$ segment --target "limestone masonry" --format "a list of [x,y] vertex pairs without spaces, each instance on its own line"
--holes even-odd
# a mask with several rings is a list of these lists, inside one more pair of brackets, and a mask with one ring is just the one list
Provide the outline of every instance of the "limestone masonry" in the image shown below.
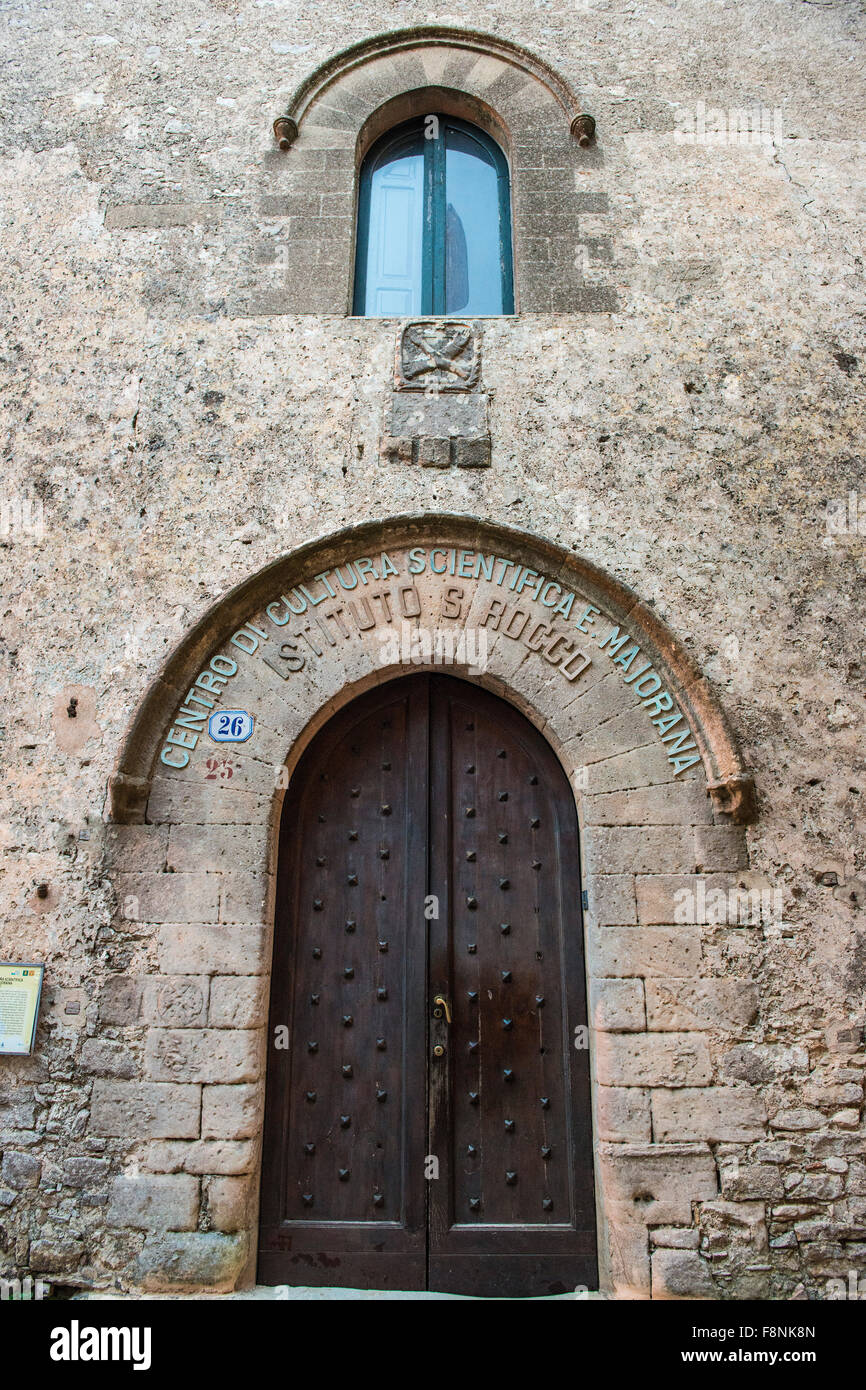
[[[866,817],[864,813],[866,482],[863,454],[866,12],[855,2],[668,0],[466,1],[457,14],[412,2],[184,0],[173,6],[19,2],[3,14],[0,228],[2,371],[0,961],[46,964],[34,1053],[0,1056],[0,1279],[28,1276],[70,1290],[224,1292],[255,1283],[280,811],[302,754],[349,699],[408,672],[447,670],[522,710],[552,747],[574,790],[580,831],[600,1291],[621,1298],[828,1299],[866,1293]],[[500,145],[510,166],[515,314],[365,317],[351,314],[360,164],[386,130],[433,110],[475,125]]]

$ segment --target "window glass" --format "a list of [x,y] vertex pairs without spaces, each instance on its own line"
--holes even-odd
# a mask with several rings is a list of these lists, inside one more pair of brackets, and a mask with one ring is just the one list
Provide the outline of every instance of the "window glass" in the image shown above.
[[501,150],[485,133],[455,118],[441,116],[411,121],[384,136],[370,152],[362,167],[359,193],[354,312],[363,315],[404,317],[463,313],[481,316],[513,313],[509,182],[507,164]]
[[503,313],[503,279],[501,259],[502,232],[500,217],[498,175],[492,156],[475,138],[462,130],[449,128],[446,133],[445,313],[462,312],[475,315],[497,315]]

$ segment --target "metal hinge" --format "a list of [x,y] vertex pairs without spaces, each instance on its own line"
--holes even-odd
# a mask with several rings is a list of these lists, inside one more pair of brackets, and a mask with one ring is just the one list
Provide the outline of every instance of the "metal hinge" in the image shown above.
[[582,906],[584,910],[588,910],[588,893],[586,889],[583,889],[581,895]]

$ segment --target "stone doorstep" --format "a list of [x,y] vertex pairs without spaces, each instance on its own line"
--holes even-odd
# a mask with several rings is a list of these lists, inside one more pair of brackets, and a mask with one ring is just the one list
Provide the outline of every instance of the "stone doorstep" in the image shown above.
[[74,1294],[70,1301],[182,1301],[186,1300],[207,1301],[410,1301],[474,1301],[557,1302],[614,1301],[615,1295],[598,1291],[587,1293],[577,1300],[571,1293],[524,1299],[495,1299],[420,1290],[414,1291],[401,1291],[299,1286],[295,1287],[281,1286],[256,1286],[250,1289],[221,1294],[215,1293],[168,1293],[164,1294],[87,1291]]

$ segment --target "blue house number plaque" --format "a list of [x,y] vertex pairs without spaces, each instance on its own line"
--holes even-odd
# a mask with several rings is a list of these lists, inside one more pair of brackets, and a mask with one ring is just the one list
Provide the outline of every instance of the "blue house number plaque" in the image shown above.
[[211,738],[217,742],[226,742],[237,743],[246,741],[252,736],[254,722],[253,716],[247,712],[239,710],[223,710],[210,715],[208,722],[208,731]]

